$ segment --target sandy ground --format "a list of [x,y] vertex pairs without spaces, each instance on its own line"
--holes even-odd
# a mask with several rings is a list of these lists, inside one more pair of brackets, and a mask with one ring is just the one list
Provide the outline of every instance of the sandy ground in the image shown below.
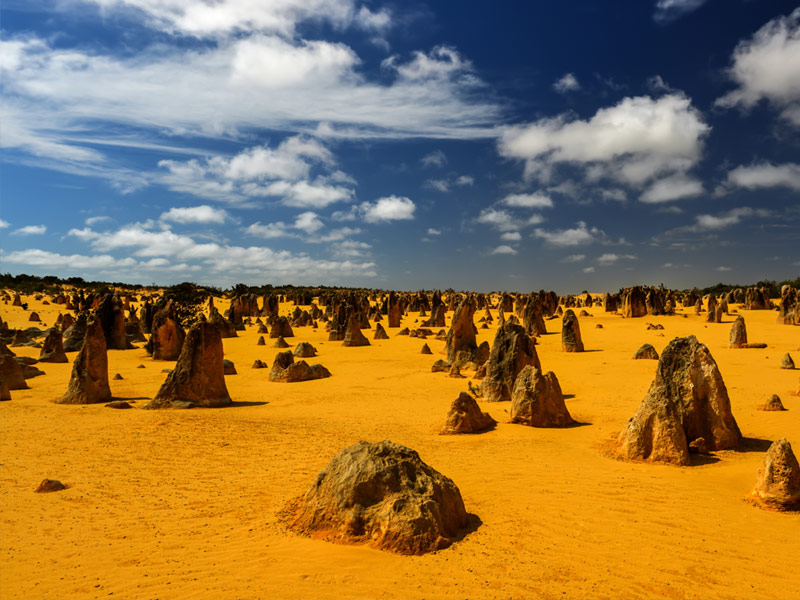
[[[537,348],[544,369],[556,372],[573,416],[584,425],[568,429],[538,429],[508,424],[509,403],[480,403],[500,423],[494,432],[471,436],[438,436],[449,404],[468,383],[429,369],[442,356],[444,342],[428,338],[434,356],[419,355],[423,341],[389,332],[390,338],[362,348],[346,348],[309,328],[296,328],[292,343],[311,341],[332,378],[295,384],[269,383],[267,371],[249,368],[257,357],[271,365],[276,349],[256,346],[256,327],[224,341],[226,357],[234,361],[239,373],[226,378],[234,408],[181,411],[111,410],[101,405],[64,406],[51,403],[65,391],[72,363],[40,365],[47,374],[27,381],[32,389],[12,392],[13,400],[0,404],[0,596],[4,599],[128,598],[132,599],[385,598],[667,598],[800,599],[800,513],[765,512],[746,502],[769,441],[786,436],[800,455],[800,397],[796,396],[799,372],[779,369],[780,357],[789,350],[800,364],[800,328],[776,325],[774,311],[744,311],[750,341],[767,341],[768,349],[733,350],[726,348],[733,315],[722,324],[707,324],[696,315],[626,319],[594,309],[580,323],[587,353],[567,354],[560,350],[560,320],[547,321],[548,332]],[[303,493],[337,451],[359,440],[378,441],[385,438],[408,446],[459,486],[468,510],[479,517],[483,525],[447,550],[419,557],[401,556],[357,546],[336,545],[299,536],[285,528],[277,515],[289,500]],[[734,414],[748,442],[744,450],[717,452],[714,458],[688,468],[625,463],[607,457],[600,449],[636,411],[653,377],[656,361],[632,361],[634,350],[647,341],[660,352],[671,338],[695,333],[710,349],[729,388]],[[125,378],[110,383],[114,396],[142,406],[159,388],[171,363],[153,361],[140,349],[109,352],[109,372]],[[0,312],[13,328],[30,326],[21,308],[2,305]],[[44,477],[62,480],[69,490],[37,495],[33,490]],[[754,409],[776,392],[789,412],[771,413]],[[48,325],[54,322],[58,309],[23,297]],[[18,355],[39,356],[35,348],[14,348]],[[480,331],[479,341],[493,339],[495,328]],[[664,332],[645,330],[648,322],[664,324]],[[416,312],[402,322],[413,327]]]

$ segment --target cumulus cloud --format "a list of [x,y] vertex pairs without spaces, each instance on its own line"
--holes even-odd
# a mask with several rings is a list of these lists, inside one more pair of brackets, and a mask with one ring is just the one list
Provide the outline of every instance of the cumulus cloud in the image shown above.
[[[169,221],[182,224],[189,224],[193,223],[202,224],[222,224],[229,216],[225,210],[214,208],[208,205],[203,205],[194,207],[174,207],[160,215],[160,220],[165,221]],[[87,219],[86,224],[91,225],[97,222],[97,220]]]
[[463,175],[456,178],[455,184],[459,186],[472,186],[474,183],[474,177],[467,175]]
[[573,73],[566,73],[553,84],[553,88],[559,93],[563,94],[569,92],[579,90],[581,87],[577,79]]
[[510,207],[533,208],[550,208],[554,206],[551,198],[543,194],[537,193],[531,193],[529,194],[511,194],[503,198],[500,203]]
[[625,254],[621,255],[614,253],[605,253],[598,257],[595,261],[601,266],[610,266],[614,264],[623,259],[630,260],[635,260],[636,256],[629,254]]
[[517,231],[521,226],[521,221],[515,218],[507,211],[501,209],[489,208],[485,208],[481,212],[476,220],[479,223],[489,225],[501,231]]
[[444,180],[428,180],[425,185],[426,187],[445,193],[449,191],[449,185],[448,181]]
[[0,229],[4,229],[10,227],[10,223],[2,219],[0,219]]
[[595,272],[595,268],[592,266],[590,266],[583,269],[583,273],[585,273],[587,274]]
[[794,163],[788,163],[776,165],[765,162],[748,166],[739,166],[728,173],[727,180],[728,184],[752,190],[761,188],[776,187],[786,187],[793,190],[800,190],[800,164]]
[[302,231],[309,235],[316,233],[318,231],[324,227],[324,223],[319,218],[317,214],[310,211],[299,214],[294,222],[293,227]]
[[689,197],[694,197],[702,194],[704,190],[702,183],[698,180],[684,175],[673,175],[656,181],[651,185],[641,194],[640,201],[647,203],[662,203]]
[[442,231],[434,228],[428,228],[426,234],[432,236],[436,236],[441,235]]
[[593,186],[604,180],[610,180],[640,189],[655,179],[685,175],[701,158],[703,141],[711,129],[683,93],[671,93],[655,99],[647,96],[625,98],[613,106],[599,109],[589,120],[579,120],[565,114],[552,118],[546,118],[527,125],[510,127],[504,133],[499,143],[499,151],[503,156],[524,161],[526,178],[548,182],[552,178],[554,169],[561,164],[582,167],[585,181]]
[[569,263],[573,263],[580,262],[586,259],[586,254],[573,254],[565,257],[560,261],[562,262]]
[[504,241],[516,242],[520,241],[522,237],[520,232],[516,231],[509,231],[501,234],[500,239]]
[[492,250],[491,255],[515,255],[519,252],[510,246],[506,245],[500,245]]
[[137,260],[129,257],[118,259],[108,255],[94,255],[90,256],[77,254],[66,255],[38,249],[27,249],[2,255],[5,263],[56,268],[97,269],[128,267],[135,265]]
[[413,220],[416,206],[413,201],[406,197],[391,196],[380,198],[375,203],[365,202],[360,204],[359,209],[363,216],[364,221],[368,223],[379,223],[400,220]]
[[781,115],[796,126],[800,126],[800,7],[789,15],[779,17],[770,21],[755,33],[752,38],[740,42],[734,50],[728,74],[738,87],[717,100],[717,105],[725,107],[738,107],[748,109],[765,100],[781,111]]
[[732,268],[727,266],[720,266],[716,268],[716,271],[721,272],[727,272],[732,271]]
[[602,231],[595,227],[589,228],[585,222],[581,221],[576,224],[577,226],[573,228],[549,231],[538,228],[534,230],[534,237],[542,239],[550,245],[563,247],[587,244],[594,242],[602,235]]
[[29,225],[17,229],[10,233],[13,235],[24,236],[33,235],[40,235],[45,233],[48,228],[44,225]]

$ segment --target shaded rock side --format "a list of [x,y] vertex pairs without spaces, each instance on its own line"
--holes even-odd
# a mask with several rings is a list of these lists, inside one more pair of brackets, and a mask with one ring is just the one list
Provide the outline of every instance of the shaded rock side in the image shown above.
[[110,402],[111,396],[108,375],[108,362],[105,338],[100,320],[95,318],[88,323],[82,346],[73,363],[73,367],[66,394],[55,402],[61,404],[89,404]]
[[305,381],[330,377],[331,373],[326,368],[320,364],[309,365],[303,360],[295,362],[294,357],[291,351],[288,350],[283,352],[278,353],[275,358],[269,374],[269,379],[274,382],[284,382],[288,383]]
[[568,309],[564,314],[562,321],[562,350],[566,352],[583,352],[584,350],[578,319],[572,309]]
[[658,360],[659,356],[655,348],[650,344],[643,344],[635,353],[633,357],[634,360],[649,359]]
[[192,326],[187,334],[175,367],[168,375],[152,402],[145,408],[169,408],[174,406],[189,407],[218,407],[231,405],[232,401],[225,384],[222,339],[219,329],[209,322],[197,322]]
[[61,332],[55,328],[50,328],[40,351],[39,362],[52,363],[67,363],[68,359],[64,351]]
[[536,427],[563,427],[575,424],[566,406],[561,388],[556,376],[552,371],[543,375],[539,368],[528,365],[519,373],[512,393],[511,422]]
[[319,475],[301,502],[290,524],[293,529],[330,541],[342,543],[365,543],[376,548],[404,554],[421,554],[448,547],[469,522],[460,492],[452,481],[423,462],[414,450],[388,441],[376,443],[360,442],[339,452]]
[[14,356],[6,354],[0,354],[0,379],[7,390],[16,390],[27,389],[30,387],[26,384],[22,367]]
[[481,389],[484,399],[489,402],[510,401],[513,389],[518,375],[523,368],[529,365],[541,369],[539,358],[535,347],[524,326],[507,322],[498,329],[491,350],[486,371],[486,375],[481,384]]
[[370,344],[369,340],[362,334],[359,320],[352,314],[347,321],[345,335],[342,345],[348,347],[369,346]]

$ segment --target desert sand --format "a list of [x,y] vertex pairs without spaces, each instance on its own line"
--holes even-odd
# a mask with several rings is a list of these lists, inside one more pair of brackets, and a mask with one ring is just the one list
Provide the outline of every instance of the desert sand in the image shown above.
[[[745,318],[750,340],[768,342],[765,349],[729,349],[728,340],[735,313],[714,324],[682,307],[677,315],[625,319],[595,306],[579,319],[585,353],[562,352],[559,319],[549,320],[536,348],[544,370],[556,372],[570,413],[580,425],[558,430],[509,424],[510,402],[478,402],[499,424],[491,431],[473,435],[439,436],[449,407],[471,380],[430,372],[433,361],[444,357],[444,341],[401,336],[383,320],[390,340],[373,340],[373,330],[364,330],[371,346],[349,348],[328,340],[324,328],[297,327],[288,344],[311,341],[331,378],[292,384],[269,382],[268,369],[250,369],[255,358],[270,365],[280,349],[257,345],[257,325],[223,341],[225,357],[235,363],[238,374],[225,377],[233,407],[185,410],[140,410],[157,392],[174,362],[154,361],[143,349],[108,351],[109,370],[113,397],[131,402],[133,410],[53,404],[65,391],[76,352],[68,352],[69,364],[38,364],[46,374],[27,380],[30,389],[12,391],[12,400],[0,404],[1,463],[0,595],[3,599],[90,598],[173,599],[348,598],[715,598],[788,599],[800,597],[800,513],[762,510],[747,501],[769,442],[785,436],[800,451],[800,402],[797,371],[779,368],[786,351],[798,359],[799,328],[775,324],[775,311],[747,311],[734,306]],[[280,515],[288,503],[304,493],[336,452],[358,441],[390,440],[415,449],[427,464],[454,480],[468,509],[482,524],[448,549],[420,556],[404,556],[361,546],[335,544],[298,535],[287,527]],[[661,352],[671,339],[692,334],[708,346],[722,373],[745,444],[741,448],[694,459],[691,467],[624,462],[610,457],[606,449],[639,406],[653,378],[657,361],[631,359],[644,342]],[[0,312],[11,328],[26,328],[30,309],[52,326],[61,307],[41,304],[28,295],[29,311],[3,304]],[[69,489],[44,495],[33,492],[44,477],[63,481]],[[787,412],[765,412],[756,408],[778,393]],[[478,341],[493,342],[498,314],[494,326],[479,330]],[[40,350],[18,346],[16,355],[38,357]],[[401,326],[414,328],[417,312],[404,317]],[[662,324],[663,331],[645,329],[648,322]],[[283,302],[280,314],[288,314],[295,306]],[[425,342],[434,354],[419,354]]]

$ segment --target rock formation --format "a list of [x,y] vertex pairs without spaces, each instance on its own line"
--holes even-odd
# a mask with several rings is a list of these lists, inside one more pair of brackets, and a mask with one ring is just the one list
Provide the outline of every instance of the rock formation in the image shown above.
[[170,408],[219,407],[233,404],[224,380],[223,348],[222,339],[218,328],[207,322],[197,322],[190,329],[187,335],[175,367],[168,375],[152,402],[145,408]]
[[638,411],[621,432],[617,440],[616,455],[622,458],[685,465],[689,463],[689,443],[701,437],[710,450],[730,449],[737,446],[742,437],[732,413],[727,391],[718,368],[708,349],[693,336],[675,339],[665,348],[658,363],[656,376]]
[[290,383],[330,377],[330,373],[325,367],[320,364],[308,365],[303,359],[295,363],[292,351],[285,351],[277,354],[274,361],[269,374],[270,380],[274,382],[283,382]]
[[785,407],[784,407],[780,398],[777,394],[772,394],[768,400],[762,405],[758,406],[758,410],[767,411],[786,411]]
[[28,389],[29,387],[25,381],[22,367],[13,355],[2,353],[0,356],[0,380],[8,390],[13,390]]
[[729,348],[765,348],[768,346],[764,343],[748,343],[745,321],[743,316],[739,315],[734,322],[730,332]]
[[650,344],[644,344],[634,353],[633,359],[651,359],[658,360],[659,356],[655,348]]
[[376,548],[404,554],[420,554],[448,547],[469,521],[459,490],[453,482],[423,462],[415,451],[391,442],[385,441],[377,443],[360,442],[339,452],[319,475],[302,500],[290,523],[293,529],[327,540],[342,543],[366,543]]
[[790,354],[788,352],[781,358],[780,369],[787,369],[792,370],[795,368],[795,364]]
[[487,365],[486,376],[482,381],[481,388],[485,400],[489,402],[504,401],[510,401],[512,392],[518,375],[525,366],[531,365],[541,370],[539,359],[534,345],[523,326],[508,322],[498,328]]
[[64,336],[63,347],[65,352],[80,351],[86,331],[87,322],[87,318],[86,314],[80,314],[74,324],[67,328],[64,332]]
[[462,392],[452,403],[448,412],[446,422],[441,432],[443,434],[465,434],[482,432],[491,428],[498,423],[487,413],[481,411],[477,403],[473,397],[466,393]]
[[318,354],[314,346],[308,342],[300,342],[296,347],[293,353],[294,357],[301,358],[307,358],[314,357]]
[[420,353],[423,354],[431,355],[432,353],[431,349],[430,348],[426,342],[422,347]]
[[270,338],[289,337],[294,337],[293,331],[290,323],[287,317],[283,316],[275,319],[272,324],[269,335]]
[[636,287],[626,289],[623,294],[622,300],[623,308],[623,317],[630,318],[642,317],[647,314],[646,297],[644,290],[637,285]]
[[539,368],[528,365],[520,372],[515,383],[512,395],[511,416],[511,422],[536,427],[563,427],[572,425],[574,421],[567,409],[559,383],[554,373],[550,372],[543,375]]
[[55,402],[62,404],[81,404],[104,403],[111,400],[111,393],[109,385],[107,352],[105,338],[100,319],[94,318],[88,324],[81,349],[74,361],[71,376],[66,394]]
[[152,324],[149,345],[152,352],[153,359],[169,361],[178,360],[186,335],[179,321],[176,308],[170,299],[163,307],[154,314]]
[[64,363],[68,362],[62,343],[62,335],[60,331],[55,328],[51,328],[48,332],[39,356],[39,362],[60,363]]
[[473,321],[473,316],[476,309],[476,303],[474,297],[468,295],[459,305],[456,309],[447,335],[446,346],[447,362],[451,364],[463,364],[474,360],[477,353],[478,347],[476,340],[476,333]]
[[361,329],[359,321],[353,314],[347,320],[345,335],[342,345],[348,347],[367,346],[371,345],[369,341],[361,332]]
[[389,339],[389,337],[385,330],[380,323],[378,323],[375,330],[373,338],[375,340],[384,340]]
[[784,438],[773,442],[767,451],[763,464],[758,473],[753,495],[756,500],[762,504],[772,508],[783,509],[794,509],[800,507],[800,467],[789,442]]
[[125,330],[125,319],[122,301],[117,294],[106,293],[102,298],[95,313],[95,318],[101,321],[103,331],[106,341],[107,349],[123,350],[132,348],[132,345],[128,342]]
[[281,348],[281,349],[290,347],[289,346],[289,345],[283,337],[284,336],[279,336],[274,343],[272,347],[277,348]]
[[575,315],[571,308],[564,312],[562,323],[562,350],[566,352],[584,352],[584,346],[582,341],[578,319]]

